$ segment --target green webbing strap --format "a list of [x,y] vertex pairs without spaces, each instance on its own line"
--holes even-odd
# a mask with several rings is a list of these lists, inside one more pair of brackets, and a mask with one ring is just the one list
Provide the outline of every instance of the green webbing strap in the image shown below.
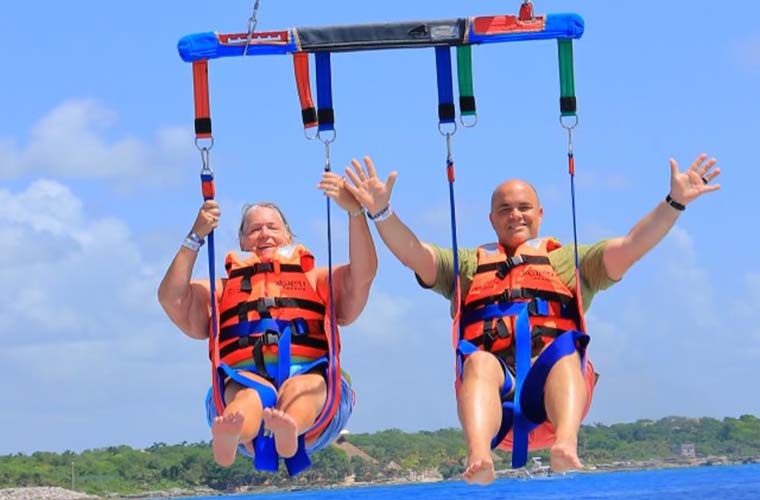
[[561,98],[560,97],[561,116],[576,116],[576,100],[574,86],[573,55],[573,47],[571,39],[558,39],[559,68],[560,72]]
[[476,115],[476,109],[473,88],[472,65],[471,45],[461,45],[457,47],[457,65],[460,108],[460,115]]

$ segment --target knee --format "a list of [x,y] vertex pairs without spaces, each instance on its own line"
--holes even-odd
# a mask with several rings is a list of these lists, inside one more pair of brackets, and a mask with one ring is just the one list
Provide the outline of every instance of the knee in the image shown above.
[[305,374],[289,378],[283,383],[278,392],[278,400],[289,400],[301,396],[311,394],[317,395],[326,392],[326,384],[325,380],[321,375],[311,374]]
[[504,374],[500,362],[493,354],[482,351],[477,351],[467,357],[464,363],[463,374],[464,378],[494,379],[503,381]]

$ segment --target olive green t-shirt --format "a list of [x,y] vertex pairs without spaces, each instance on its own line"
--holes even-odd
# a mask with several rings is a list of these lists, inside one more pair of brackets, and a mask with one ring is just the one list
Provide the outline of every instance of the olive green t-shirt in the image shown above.
[[[598,291],[607,289],[616,282],[608,277],[603,261],[603,253],[607,240],[603,240],[592,245],[578,245],[578,254],[580,265],[581,289],[584,312],[588,310],[593,298]],[[429,288],[450,300],[452,317],[455,309],[454,298],[454,274],[453,253],[450,248],[444,248],[429,244],[435,253],[437,264],[437,274],[435,282],[431,287],[425,286],[417,276],[418,283],[425,288]],[[575,290],[575,264],[574,245],[570,244],[559,248],[549,253],[549,259],[554,270],[566,286],[571,290]],[[467,296],[477,265],[477,248],[459,248],[458,252],[459,260],[459,272],[461,283],[461,295],[462,299]]]

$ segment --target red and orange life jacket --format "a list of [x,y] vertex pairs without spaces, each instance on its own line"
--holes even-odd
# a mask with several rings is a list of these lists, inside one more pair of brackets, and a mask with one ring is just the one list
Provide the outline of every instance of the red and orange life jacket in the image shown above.
[[[225,262],[228,278],[222,292],[219,308],[219,345],[220,361],[231,367],[253,361],[259,373],[264,369],[263,358],[267,353],[277,357],[279,336],[285,327],[289,327],[291,332],[291,356],[313,360],[328,355],[328,340],[325,332],[329,330],[329,304],[310,283],[306,273],[314,268],[314,256],[301,244],[280,248],[271,259],[261,259],[254,254],[242,260],[232,251],[227,256]],[[334,346],[337,354],[339,346]]]
[[490,319],[483,319],[485,309],[495,309],[496,305],[517,302],[530,302],[528,309],[532,341],[531,357],[537,356],[541,350],[558,336],[568,330],[579,330],[582,324],[582,313],[573,294],[554,271],[548,256],[550,252],[560,247],[559,243],[551,239],[534,239],[519,245],[513,257],[508,257],[504,247],[495,243],[482,246],[477,249],[477,268],[467,295],[463,302],[461,322],[463,338],[479,348],[503,358],[509,366],[514,366],[515,358],[514,343],[515,317],[503,317],[497,314],[486,314]]

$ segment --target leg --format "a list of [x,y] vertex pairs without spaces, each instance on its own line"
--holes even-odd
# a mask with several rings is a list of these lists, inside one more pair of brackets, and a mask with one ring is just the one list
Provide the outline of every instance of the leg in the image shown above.
[[286,458],[291,457],[295,454],[298,448],[298,436],[310,428],[316,419],[326,400],[327,394],[327,388],[325,379],[321,373],[307,373],[289,378],[280,388],[276,408],[264,410],[263,416],[266,427],[273,432],[277,451],[279,455]]
[[583,416],[583,412],[587,397],[586,383],[581,370],[581,362],[579,354],[575,352],[560,359],[551,369],[547,378],[545,386],[544,402],[548,417],[555,429],[556,436],[555,441],[550,450],[550,463],[553,470],[559,472],[582,468],[582,465],[577,455],[577,437]]
[[[236,456],[238,444],[250,442],[258,434],[262,418],[262,404],[258,393],[253,389],[245,387],[232,381],[228,381],[225,385],[225,399],[228,403],[222,415],[215,418],[212,424],[212,448],[214,459],[219,465],[228,466],[234,462]],[[246,377],[261,383],[268,383],[263,379],[251,374],[241,373]]]
[[495,475],[493,461],[491,457],[491,441],[498,431],[501,423],[502,407],[499,392],[505,381],[505,375],[500,363],[492,354],[479,351],[469,356],[464,363],[462,382],[458,396],[458,413],[468,445],[467,467],[463,476],[466,482],[486,485],[493,481]]

